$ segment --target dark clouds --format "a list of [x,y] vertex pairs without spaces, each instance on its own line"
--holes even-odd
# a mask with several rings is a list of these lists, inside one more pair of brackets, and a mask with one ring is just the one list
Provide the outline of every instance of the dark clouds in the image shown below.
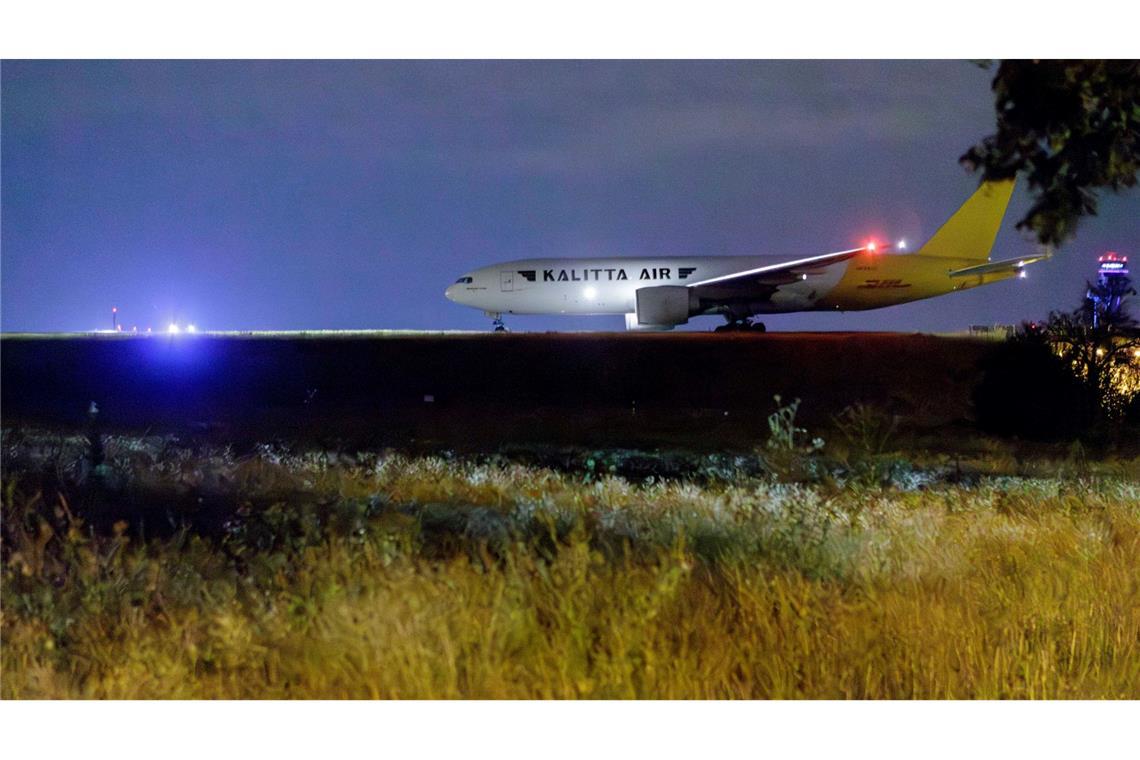
[[[871,232],[918,239],[931,233],[977,184],[957,166],[956,157],[993,125],[987,73],[965,62],[7,62],[3,63],[2,329],[63,330],[102,326],[113,303],[127,323],[160,325],[173,316],[211,328],[484,327],[482,315],[444,301],[441,289],[466,269],[498,260],[533,255],[816,253],[845,247]],[[1135,196],[1110,199],[1057,261],[1035,269],[1029,280],[888,310],[852,315],[790,315],[769,320],[776,328],[950,329],[978,322],[1012,321],[1075,304],[1095,255],[1108,246],[1126,250],[1140,239],[1139,202]],[[525,329],[618,328],[621,319],[519,318],[513,326]],[[1013,256],[1031,248],[1011,225],[1027,201],[1019,192],[996,254]]]

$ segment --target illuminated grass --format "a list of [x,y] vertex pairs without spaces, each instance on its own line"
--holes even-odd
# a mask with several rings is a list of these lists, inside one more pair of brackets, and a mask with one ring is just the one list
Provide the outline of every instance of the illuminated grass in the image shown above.
[[710,698],[714,697],[923,698],[1140,698],[1140,484],[1125,476],[1023,478],[993,473],[966,487],[936,480],[916,490],[776,482],[761,478],[637,482],[512,464],[370,454],[292,456],[267,448],[251,457],[172,450],[154,456],[143,443],[117,440],[106,447],[114,471],[148,494],[215,493],[233,501],[236,516],[212,539],[188,530],[145,542],[122,526],[93,535],[65,502],[27,476],[7,479],[4,506],[2,697],[83,697]]

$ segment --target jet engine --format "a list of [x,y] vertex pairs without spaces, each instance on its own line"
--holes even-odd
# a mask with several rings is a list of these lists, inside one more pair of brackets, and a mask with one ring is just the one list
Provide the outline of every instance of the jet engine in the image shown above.
[[673,330],[673,325],[644,325],[638,323],[638,318],[636,313],[628,313],[624,315],[625,317],[625,327],[626,331],[648,332],[663,332]]
[[657,286],[638,289],[636,293],[636,322],[641,329],[648,327],[667,328],[686,323],[693,312],[695,295],[689,288],[682,286]]

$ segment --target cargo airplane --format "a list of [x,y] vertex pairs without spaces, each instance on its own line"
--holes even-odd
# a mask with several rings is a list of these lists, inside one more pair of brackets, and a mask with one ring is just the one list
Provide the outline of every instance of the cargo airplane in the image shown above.
[[494,320],[495,330],[504,331],[503,314],[584,315],[624,315],[627,330],[668,330],[698,315],[721,315],[727,320],[716,331],[764,330],[763,323],[752,321],[756,315],[790,312],[868,310],[934,297],[1024,275],[1024,267],[1049,257],[1048,252],[991,262],[989,254],[1013,190],[1014,180],[984,183],[932,237],[912,254],[887,254],[884,245],[869,244],[848,250],[798,258],[747,256],[632,257],[516,260],[467,272],[444,292],[448,300],[482,310]]

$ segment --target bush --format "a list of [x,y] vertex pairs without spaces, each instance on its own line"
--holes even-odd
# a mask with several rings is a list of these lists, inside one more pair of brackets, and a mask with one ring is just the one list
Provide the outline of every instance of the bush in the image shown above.
[[886,451],[892,440],[898,425],[898,417],[887,413],[873,404],[857,403],[844,408],[838,415],[833,416],[833,422],[848,444],[850,455],[859,458],[867,458],[879,455]]
[[972,394],[979,427],[987,432],[1039,440],[1069,440],[1087,434],[1095,419],[1096,402],[1093,395],[1061,358],[1056,355],[1043,337],[1027,330],[1000,345],[983,363],[983,379]]
[[812,469],[812,458],[824,447],[824,441],[819,438],[811,438],[806,429],[799,427],[796,421],[800,398],[783,405],[781,395],[775,395],[776,410],[767,417],[769,435],[760,456],[764,468],[772,474],[794,480],[803,479]]

